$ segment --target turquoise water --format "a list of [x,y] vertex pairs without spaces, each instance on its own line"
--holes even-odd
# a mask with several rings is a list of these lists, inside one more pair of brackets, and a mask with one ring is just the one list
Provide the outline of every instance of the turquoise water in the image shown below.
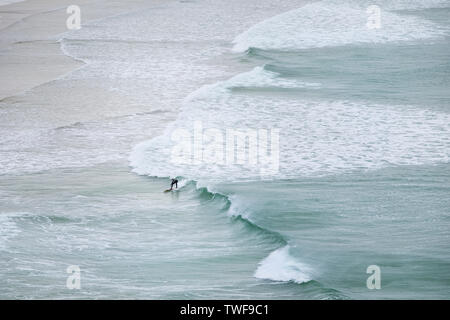
[[[232,19],[220,29],[201,29],[184,37],[182,28],[155,18],[153,8],[97,21],[75,33],[68,33],[61,42],[66,53],[86,62],[86,66],[14,103],[2,102],[4,118],[21,122],[13,112],[32,98],[42,99],[47,90],[71,88],[80,92],[90,86],[122,94],[130,109],[129,113],[31,132],[21,130],[22,144],[7,135],[0,145],[3,152],[17,161],[3,161],[0,184],[0,285],[2,298],[259,299],[449,299],[450,289],[450,215],[450,191],[449,38],[450,4],[445,1],[380,1],[382,28],[370,31],[365,26],[367,1],[316,2],[301,7],[295,3],[282,14],[230,34],[224,30],[236,30],[240,18],[233,10]],[[217,129],[222,132],[229,128],[279,129],[279,167],[269,175],[261,174],[259,165],[172,162],[172,133],[180,128],[192,132],[197,121],[206,129]],[[193,22],[225,5],[203,6],[201,1],[183,4],[185,9],[174,15],[193,14]],[[66,289],[66,267],[77,264],[81,270],[81,290]],[[367,289],[367,268],[374,264],[381,268],[381,290]],[[180,189],[171,193],[163,193],[169,183],[168,177],[179,177]],[[170,14],[178,4],[168,4],[155,9]],[[169,108],[178,105],[176,114]],[[146,139],[146,131],[155,138]]]
[[[381,170],[363,175],[354,174],[316,179],[288,180],[275,183],[263,183],[255,193],[253,185],[230,185],[224,190],[238,195],[252,204],[251,218],[260,226],[283,235],[290,247],[291,256],[314,268],[310,272],[313,279],[328,288],[339,289],[339,297],[396,299],[411,298],[448,298],[449,279],[445,272],[449,269],[448,238],[448,185],[448,165],[431,168],[412,167]],[[382,290],[369,291],[365,287],[366,269],[371,264],[378,265],[382,271]],[[271,272],[271,277],[276,277],[285,262],[280,261]]]

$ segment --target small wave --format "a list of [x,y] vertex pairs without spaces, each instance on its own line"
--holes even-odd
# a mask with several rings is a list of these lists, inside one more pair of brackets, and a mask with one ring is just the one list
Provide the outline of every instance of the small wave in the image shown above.
[[226,87],[231,89],[236,88],[258,87],[269,88],[267,87],[288,88],[318,87],[322,84],[318,83],[313,83],[300,81],[298,80],[282,78],[279,73],[272,71],[267,70],[265,66],[258,66],[251,71],[239,74],[226,81]]
[[236,195],[231,195],[233,196],[229,196],[230,202],[230,207],[228,211],[228,214],[233,217],[240,216],[248,220],[250,220],[250,214],[251,212],[249,208],[249,205],[245,205],[245,203],[241,201],[239,201]]
[[[255,25],[234,39],[233,52],[244,52],[250,48],[255,48],[277,50],[286,50],[305,49],[332,46],[339,46],[362,43],[378,43],[412,41],[422,39],[442,37],[446,34],[447,30],[441,26],[424,19],[391,11],[395,9],[413,9],[433,7],[433,5],[426,6],[424,2],[416,1],[410,2],[404,1],[391,3],[385,2],[377,4],[381,11],[381,28],[367,28],[367,7],[373,3],[363,3],[355,1],[321,1],[309,4],[302,7],[271,18]],[[445,1],[436,1],[435,6],[444,5]]]
[[59,45],[60,43],[60,48],[64,55],[68,56],[69,57],[76,61],[77,61],[87,65],[88,61],[79,57],[75,56],[75,55],[70,53],[67,47],[68,43],[68,41],[66,38],[62,38],[58,40]]
[[279,233],[260,226],[250,218],[251,210],[250,206],[245,206],[243,201],[238,200],[236,196],[223,194],[218,192],[211,192],[207,187],[199,186],[197,182],[192,180],[183,179],[186,185],[194,187],[197,193],[199,198],[211,200],[215,199],[219,201],[226,202],[222,209],[230,216],[240,221],[250,228],[249,230],[263,234],[268,237],[274,239],[276,243],[282,245],[282,247],[274,251],[265,259],[261,262],[259,267],[255,272],[255,277],[277,281],[292,281],[296,283],[303,283],[312,280],[313,273],[312,268],[298,261],[289,254],[289,246],[287,240]]
[[0,213],[0,250],[6,249],[7,247],[7,243],[13,238],[20,233],[20,230],[16,223],[13,219],[16,216],[23,214],[24,213],[15,213],[11,214],[7,213]]
[[307,265],[298,261],[289,254],[290,246],[285,246],[274,251],[266,258],[260,262],[259,266],[254,275],[256,278],[265,279],[276,281],[290,282],[291,281],[299,284],[307,282],[312,280],[313,269]]
[[[257,278],[279,281],[288,282],[292,281],[299,284],[312,280],[313,272],[312,268],[300,262],[289,253],[290,248],[286,239],[280,233],[262,227],[255,223],[251,217],[251,205],[245,205],[243,201],[239,200],[236,195],[227,195],[215,193],[226,199],[228,203],[227,210],[228,215],[240,219],[254,231],[263,233],[267,236],[273,238],[283,246],[271,253],[268,257],[261,261],[254,275]],[[203,192],[207,192],[211,194],[207,188],[201,188]]]
[[250,71],[238,74],[227,80],[218,82],[211,85],[206,85],[195,91],[185,98],[185,103],[200,99],[211,98],[230,93],[230,90],[238,88],[268,88],[272,87],[277,88],[291,89],[300,88],[317,88],[322,85],[319,83],[307,82],[291,79],[282,78],[279,73],[267,70],[265,66],[257,66]]

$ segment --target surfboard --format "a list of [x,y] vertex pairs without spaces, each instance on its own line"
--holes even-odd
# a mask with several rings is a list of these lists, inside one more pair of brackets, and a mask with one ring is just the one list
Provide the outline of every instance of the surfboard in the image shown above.
[[172,191],[173,190],[168,189],[164,191],[164,193]]

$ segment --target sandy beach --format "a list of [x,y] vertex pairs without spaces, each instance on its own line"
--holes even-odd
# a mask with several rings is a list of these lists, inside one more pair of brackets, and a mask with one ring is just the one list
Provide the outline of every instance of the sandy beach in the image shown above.
[[[67,31],[66,20],[69,16],[65,11],[74,1],[30,0],[0,6],[0,62],[2,69],[0,76],[0,100],[23,92],[39,85],[57,78],[79,67],[82,63],[66,55],[62,52],[58,41],[59,35]],[[77,5],[83,8],[82,19],[83,23],[131,10],[141,5],[145,1],[78,1]],[[152,1],[157,4],[157,0]]]

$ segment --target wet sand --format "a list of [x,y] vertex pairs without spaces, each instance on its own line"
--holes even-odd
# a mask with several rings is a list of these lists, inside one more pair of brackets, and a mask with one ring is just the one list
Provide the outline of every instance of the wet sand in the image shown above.
[[[70,0],[37,0],[19,2],[0,6],[0,100],[22,93],[32,88],[57,78],[83,65],[82,61],[77,61],[65,55],[61,50],[58,40],[63,32],[67,32],[66,20],[70,16],[66,11],[68,7],[74,3]],[[163,0],[154,0],[150,3],[146,1],[94,1],[82,0],[76,2],[81,10],[81,24],[94,20],[136,9],[143,5],[157,4]]]

